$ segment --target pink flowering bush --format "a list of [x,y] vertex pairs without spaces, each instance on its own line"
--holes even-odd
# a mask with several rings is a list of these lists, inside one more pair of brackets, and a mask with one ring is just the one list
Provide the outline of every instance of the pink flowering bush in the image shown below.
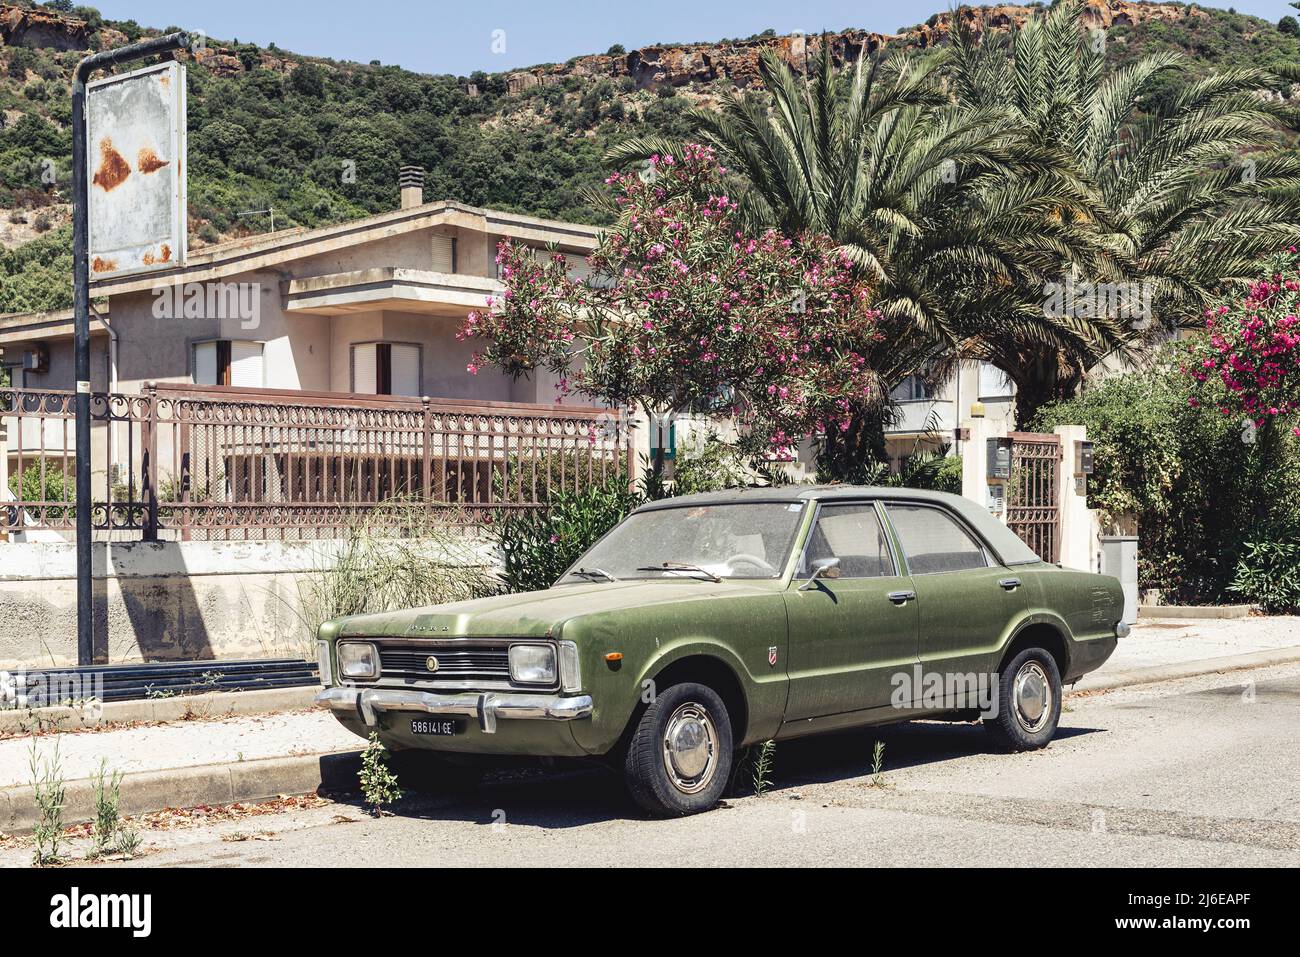
[[1264,277],[1251,284],[1243,300],[1209,309],[1205,315],[1205,335],[1191,342],[1183,369],[1196,382],[1190,402],[1194,405],[1206,405],[1225,415],[1251,421],[1256,428],[1274,431],[1282,423],[1300,437],[1300,426],[1294,422],[1300,409],[1300,255],[1293,247],[1270,264]]
[[558,377],[561,391],[613,406],[640,405],[660,415],[703,403],[736,416],[750,451],[781,454],[800,438],[823,430],[847,428],[853,414],[882,400],[881,386],[867,356],[882,336],[879,313],[871,307],[870,290],[827,238],[815,235],[785,236],[774,230],[751,236],[739,224],[736,201],[728,195],[712,149],[691,144],[680,156],[653,157],[650,175],[616,174],[607,179],[622,213],[589,260],[594,279],[588,283],[571,278],[564,257],[539,255],[529,248],[506,241],[500,245],[497,260],[505,289],[486,312],[469,315],[461,334],[481,343],[469,371],[488,364],[520,376],[545,368]]

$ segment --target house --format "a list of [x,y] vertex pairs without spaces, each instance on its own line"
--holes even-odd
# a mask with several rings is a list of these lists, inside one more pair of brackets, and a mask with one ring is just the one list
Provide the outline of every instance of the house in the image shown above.
[[[284,230],[196,250],[183,267],[137,276],[91,282],[91,296],[101,304],[92,318],[92,389],[136,394],[147,381],[327,392],[553,403],[555,383],[544,377],[516,381],[489,371],[474,376],[466,370],[476,344],[455,337],[468,311],[486,308],[488,297],[498,290],[495,258],[498,241],[508,239],[544,249],[552,247],[572,260],[575,275],[586,274],[585,256],[597,246],[597,228],[472,207],[449,201],[423,202],[422,176],[407,171],[399,209],[330,227]],[[0,317],[0,344],[15,384],[37,389],[73,389],[71,313]]]
[[892,467],[898,471],[913,455],[936,452],[946,445],[951,453],[961,454],[963,442],[958,434],[960,422],[972,417],[984,417],[1004,432],[1013,431],[1015,418],[1015,386],[1001,370],[989,363],[980,361],[963,361],[938,388],[929,388],[921,375],[910,375],[891,391],[896,407],[896,418],[886,429],[886,448]]

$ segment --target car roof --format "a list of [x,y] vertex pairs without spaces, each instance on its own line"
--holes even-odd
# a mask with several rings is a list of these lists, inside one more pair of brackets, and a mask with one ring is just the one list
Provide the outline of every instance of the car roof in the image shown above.
[[798,502],[879,499],[941,506],[956,513],[984,538],[1005,565],[1037,563],[1043,560],[1002,522],[971,500],[949,493],[911,488],[833,484],[829,485],[795,485],[733,489],[716,492],[698,493],[649,502],[639,507],[636,512],[704,505],[771,502],[784,503]]

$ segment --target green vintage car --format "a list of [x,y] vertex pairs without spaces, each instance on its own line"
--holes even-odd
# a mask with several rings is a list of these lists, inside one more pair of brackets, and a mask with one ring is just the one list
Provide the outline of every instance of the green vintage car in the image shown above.
[[1119,581],[1044,563],[1002,523],[968,500],[943,493],[883,488],[797,486],[693,495],[645,504],[600,540],[548,590],[328,621],[320,630],[321,703],[359,736],[375,732],[405,768],[455,777],[486,756],[583,757],[604,760],[621,770],[637,803],[655,814],[702,812],[722,797],[739,749],[757,742],[919,718],[980,719],[1009,750],[1040,749],[1050,741],[1059,722],[1062,686],[1101,666],[1127,631]]

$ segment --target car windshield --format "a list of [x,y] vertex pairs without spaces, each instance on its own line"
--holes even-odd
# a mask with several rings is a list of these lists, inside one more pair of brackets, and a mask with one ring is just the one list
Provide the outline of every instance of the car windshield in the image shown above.
[[633,514],[590,549],[559,581],[563,583],[659,578],[742,579],[774,578],[780,576],[799,526],[801,502],[764,502],[690,506],[655,509]]

